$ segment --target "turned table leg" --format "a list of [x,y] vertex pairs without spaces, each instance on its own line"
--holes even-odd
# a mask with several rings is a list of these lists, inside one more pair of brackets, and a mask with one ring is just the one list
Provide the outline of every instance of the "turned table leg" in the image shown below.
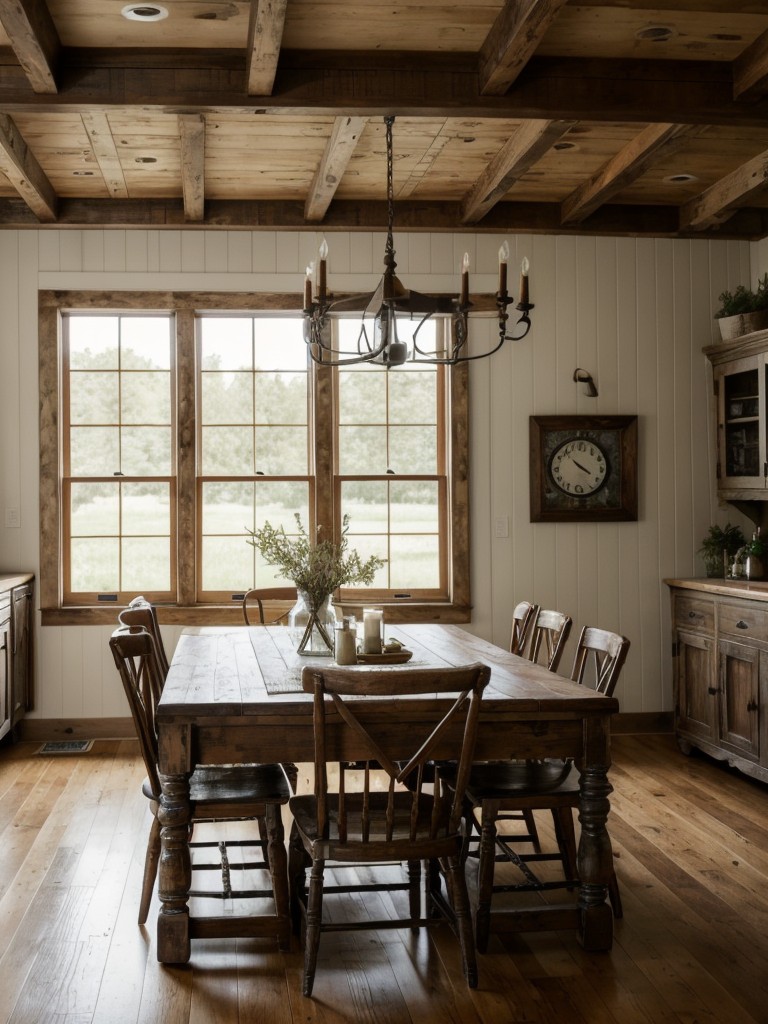
[[186,963],[190,957],[188,893],[191,887],[191,863],[189,843],[191,814],[189,788],[189,776],[185,774],[159,775],[162,791],[158,814],[161,830],[161,845],[158,892],[161,903],[157,928],[157,960],[162,963]]
[[581,832],[577,860],[579,877],[581,881],[578,904],[580,913],[579,940],[587,951],[608,951],[612,945],[612,911],[606,900],[608,886],[613,871],[611,842],[606,827],[607,818],[610,807],[609,798],[612,788],[607,778],[607,766],[591,764],[582,768],[581,776],[579,818],[581,825]]

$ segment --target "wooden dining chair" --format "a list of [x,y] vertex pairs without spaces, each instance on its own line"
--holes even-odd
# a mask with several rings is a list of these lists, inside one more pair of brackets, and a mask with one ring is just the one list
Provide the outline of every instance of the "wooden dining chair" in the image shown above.
[[157,658],[163,681],[167,677],[169,666],[155,607],[142,596],[136,596],[118,615],[118,620],[121,625],[141,627],[147,630],[153,637]]
[[[275,914],[196,918],[204,924],[204,934],[209,937],[217,935],[275,936],[281,949],[288,950],[290,942],[290,914],[284,834],[280,807],[288,803],[290,790],[285,773],[279,764],[238,765],[198,765],[190,778],[191,825],[214,821],[256,821],[259,838],[238,840],[190,842],[190,848],[204,847],[218,849],[221,863],[193,865],[193,873],[202,870],[221,870],[221,888],[205,891],[191,891],[189,895],[220,899],[273,898]],[[158,752],[155,714],[164,683],[155,642],[151,633],[140,626],[118,628],[110,638],[110,647],[127,696],[147,774],[142,789],[149,802],[153,817],[147,848],[138,918],[140,926],[146,922],[156,877],[160,853],[160,827],[157,814],[161,793],[158,771]],[[236,869],[269,869],[271,888],[235,890],[231,884],[231,873]],[[233,847],[259,849],[260,858],[231,862],[227,851]]]
[[537,608],[534,620],[528,659],[535,663],[543,664],[552,671],[557,671],[572,624],[571,617],[559,611]]
[[[464,974],[470,987],[477,986],[477,972],[468,898],[462,860],[462,816],[464,793],[475,743],[482,693],[490,677],[490,668],[475,663],[469,666],[440,669],[393,669],[386,671],[305,667],[302,674],[303,689],[314,694],[314,794],[294,796],[289,804],[294,820],[290,844],[289,872],[295,925],[303,925],[305,951],[303,993],[311,996],[321,933],[329,931],[411,927],[412,931],[440,919],[421,915],[420,861],[430,862],[428,901],[432,911],[447,915],[459,937]],[[403,889],[409,893],[407,916],[397,919],[351,921],[323,916],[324,897],[336,893],[378,890]],[[408,862],[408,880],[332,885],[325,881],[327,863],[348,865],[372,865],[383,861]],[[444,703],[430,711],[425,703],[424,720],[417,726],[398,726],[395,699],[437,693],[454,698],[447,710]],[[454,790],[448,794],[437,770],[426,788],[425,767],[430,759],[450,757],[455,761]],[[343,759],[347,751],[356,757],[354,772],[362,777],[362,792],[349,788],[349,762]],[[334,760],[339,784],[330,791],[328,763]],[[371,705],[371,697],[382,698],[391,713],[382,710],[381,701]],[[442,896],[440,876],[445,875],[448,898]],[[311,867],[308,893],[306,887],[306,868]]]
[[539,607],[525,600],[517,604],[513,612],[512,625],[509,647],[511,653],[523,656],[528,638],[530,629]]
[[[477,949],[482,952],[487,948],[493,893],[578,887],[577,857],[573,813],[579,806],[580,774],[571,760],[549,759],[538,761],[491,762],[473,765],[466,791],[467,840],[464,847],[465,859],[471,852],[470,829],[477,823],[476,810],[480,813],[480,847],[470,854],[479,857],[477,904],[475,914],[475,939]],[[584,627],[579,638],[571,675],[574,684],[587,685],[607,696],[612,695],[629,650],[629,640],[620,635],[591,627]],[[500,833],[496,825],[506,812],[522,811],[549,810],[552,815],[558,852],[518,853],[513,847],[520,837]],[[524,882],[504,884],[494,883],[495,863],[502,860],[515,862],[525,878]],[[541,882],[529,865],[539,861],[561,861],[564,878]],[[623,916],[616,875],[612,872],[608,893],[615,918]]]
[[244,620],[247,627],[255,623],[251,621],[253,617],[256,623],[262,625],[266,623],[282,623],[288,620],[289,611],[285,611],[275,616],[266,615],[272,603],[290,601],[292,606],[296,601],[296,587],[275,587],[273,588],[254,588],[247,591],[244,595],[241,603]]

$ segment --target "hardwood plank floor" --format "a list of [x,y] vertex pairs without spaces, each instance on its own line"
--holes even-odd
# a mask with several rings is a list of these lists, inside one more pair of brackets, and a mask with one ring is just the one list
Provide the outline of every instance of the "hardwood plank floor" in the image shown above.
[[[682,756],[671,736],[615,736],[610,825],[624,908],[611,953],[587,955],[570,932],[492,935],[487,954],[479,957],[480,987],[470,992],[463,981],[456,941],[444,925],[416,935],[403,931],[332,933],[322,937],[313,1001],[301,996],[301,955],[298,944],[283,955],[270,940],[197,940],[190,965],[176,969],[158,965],[155,953],[156,897],[145,929],[135,924],[150,811],[139,789],[144,771],[135,741],[98,741],[87,754],[43,758],[33,742],[0,747],[0,1024],[340,1024],[563,1024],[767,1024],[768,1004],[768,788],[700,755]],[[339,918],[364,919],[371,910],[358,898],[346,897],[328,910]],[[402,895],[382,893],[374,913],[394,914]],[[554,846],[549,820],[539,817],[544,846]],[[224,904],[225,912],[243,912],[243,907]],[[526,893],[502,899],[539,899]]]

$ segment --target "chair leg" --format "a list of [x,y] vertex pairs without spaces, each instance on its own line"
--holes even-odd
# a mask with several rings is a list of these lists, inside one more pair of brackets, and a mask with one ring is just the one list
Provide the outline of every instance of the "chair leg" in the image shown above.
[[146,922],[156,879],[159,861],[161,844],[160,837],[161,828],[157,817],[153,817],[146,850],[143,880],[138,919],[138,924],[142,926]]
[[280,950],[287,952],[290,948],[291,925],[289,903],[287,862],[284,838],[284,832],[280,806],[276,804],[267,804],[265,810],[265,826],[267,834],[267,855],[274,898],[276,915],[278,920],[278,943]]
[[498,809],[497,802],[483,801],[481,811],[481,833],[479,855],[477,905],[475,916],[475,941],[478,952],[486,952],[488,942],[495,861],[495,846],[497,830],[495,822]]
[[608,886],[608,896],[612,909],[614,918],[619,919],[623,917],[623,910],[618,881],[615,871],[613,871]]
[[322,918],[324,861],[319,859],[313,861],[310,878],[306,920],[304,973],[303,984],[303,995],[308,997],[312,994],[320,938]]
[[578,879],[577,858],[575,835],[572,810],[568,807],[552,809],[553,821],[557,843],[562,858],[564,871],[567,879]]
[[522,812],[522,816],[532,844],[533,848],[536,853],[542,853],[541,846],[534,814],[531,809],[525,808]]
[[478,983],[478,975],[469,901],[463,864],[458,854],[447,859],[443,864],[455,920],[455,925],[460,944],[464,974],[469,988],[476,988]]
[[288,869],[290,896],[290,912],[293,934],[299,935],[302,922],[302,909],[306,903],[306,870],[311,862],[298,835],[294,825],[292,829],[289,844],[289,856]]
[[419,928],[418,924],[421,914],[421,895],[420,891],[421,875],[421,862],[417,860],[415,861],[408,861],[409,899],[409,910],[411,921],[410,927],[412,932],[418,932]]

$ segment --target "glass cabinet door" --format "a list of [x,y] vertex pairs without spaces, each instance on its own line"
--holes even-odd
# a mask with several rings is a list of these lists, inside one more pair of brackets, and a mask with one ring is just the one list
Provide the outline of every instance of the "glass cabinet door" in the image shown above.
[[719,487],[766,489],[766,361],[763,355],[721,367],[719,389]]

